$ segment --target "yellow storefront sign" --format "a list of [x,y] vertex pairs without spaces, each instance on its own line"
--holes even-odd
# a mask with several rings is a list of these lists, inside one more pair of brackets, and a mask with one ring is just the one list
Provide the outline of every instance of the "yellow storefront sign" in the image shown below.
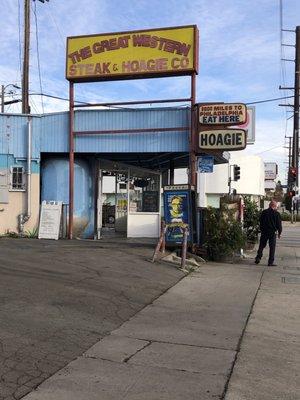
[[107,34],[71,37],[67,38],[66,78],[73,82],[86,81],[129,79],[174,75],[188,75],[197,71],[198,63],[198,31],[195,25],[180,27]]

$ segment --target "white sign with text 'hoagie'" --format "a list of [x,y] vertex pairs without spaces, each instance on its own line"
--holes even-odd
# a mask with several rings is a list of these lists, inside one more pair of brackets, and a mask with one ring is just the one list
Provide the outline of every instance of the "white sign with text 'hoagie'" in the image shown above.
[[215,130],[209,130],[203,131],[199,133],[199,148],[202,150],[217,150],[228,151],[243,150],[246,146],[247,140],[246,135],[246,131],[242,129],[220,129]]

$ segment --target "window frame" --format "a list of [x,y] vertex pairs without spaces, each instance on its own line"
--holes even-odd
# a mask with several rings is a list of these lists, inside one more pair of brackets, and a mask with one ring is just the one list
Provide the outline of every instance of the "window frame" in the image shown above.
[[[25,167],[21,165],[14,165],[10,167],[10,178],[9,191],[18,192],[25,192],[26,190],[25,170]],[[22,187],[16,187],[12,186],[14,185],[13,181],[14,171],[15,168],[21,169],[21,173],[20,171],[16,172],[19,174],[20,173],[22,177],[22,183],[20,186]]]

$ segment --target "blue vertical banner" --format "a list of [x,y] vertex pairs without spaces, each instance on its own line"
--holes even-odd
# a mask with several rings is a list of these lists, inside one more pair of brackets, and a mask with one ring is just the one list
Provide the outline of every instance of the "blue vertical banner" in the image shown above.
[[187,225],[189,226],[189,230],[188,241],[191,241],[192,235],[192,228],[191,205],[191,190],[164,190],[164,215],[165,221],[169,228],[166,234],[166,243],[181,244],[183,239],[183,228]]
[[214,158],[213,156],[199,156],[198,159],[198,172],[203,173],[211,173],[213,172]]

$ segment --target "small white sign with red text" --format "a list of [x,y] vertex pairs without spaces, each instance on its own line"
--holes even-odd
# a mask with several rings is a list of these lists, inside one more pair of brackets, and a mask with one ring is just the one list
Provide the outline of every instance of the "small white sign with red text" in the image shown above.
[[247,119],[247,109],[245,104],[237,103],[221,103],[217,104],[208,104],[199,106],[199,120],[200,124],[213,125],[237,125],[245,123]]

